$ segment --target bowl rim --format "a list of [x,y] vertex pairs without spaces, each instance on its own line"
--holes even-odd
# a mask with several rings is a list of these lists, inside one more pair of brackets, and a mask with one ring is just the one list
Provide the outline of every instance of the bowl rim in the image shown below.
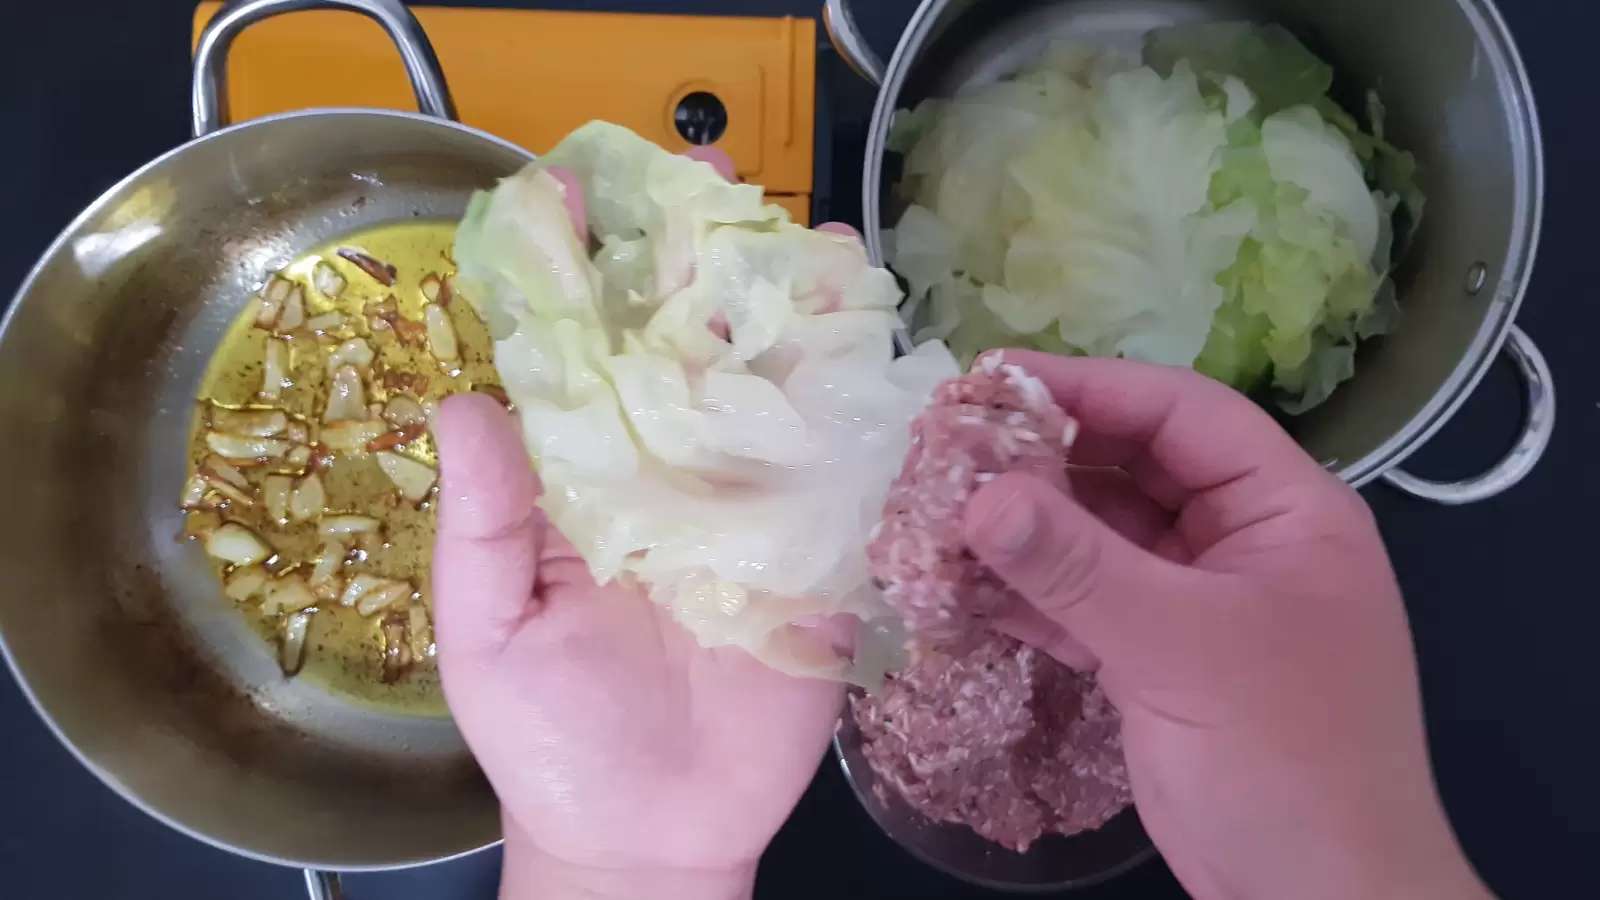
[[[847,705],[831,742],[832,751],[839,768],[861,808],[883,834],[902,850],[920,862],[943,874],[969,884],[991,890],[1016,894],[1045,894],[1081,890],[1099,886],[1125,875],[1159,857],[1159,851],[1146,832],[1145,845],[1122,862],[1089,876],[1041,884],[1022,884],[995,880],[960,870],[904,840],[885,824],[880,811],[869,801],[861,781],[853,771],[842,741],[842,734],[847,727],[846,721],[850,713]],[[1131,806],[1120,815],[1131,812],[1137,815],[1137,807]]]

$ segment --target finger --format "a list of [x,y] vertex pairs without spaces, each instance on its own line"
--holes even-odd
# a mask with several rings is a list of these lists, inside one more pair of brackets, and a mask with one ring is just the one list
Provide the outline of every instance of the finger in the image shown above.
[[1118,469],[1074,467],[1068,468],[1071,496],[1094,515],[1118,533],[1136,545],[1174,562],[1189,563],[1187,549],[1174,533],[1177,517],[1169,510],[1150,498],[1128,472]]
[[533,596],[543,521],[536,504],[538,485],[513,419],[493,397],[466,392],[445,399],[436,418],[435,433],[440,452],[441,477],[433,575],[436,616],[441,650],[447,655],[501,647],[533,611]]
[[573,171],[562,167],[552,167],[547,170],[562,185],[565,204],[574,224],[575,230],[581,239],[588,240],[588,224],[586,202],[581,181]]
[[1100,667],[1101,661],[1091,650],[1067,632],[1064,627],[1031,604],[1023,603],[994,621],[994,626],[998,631],[1039,649],[1078,672],[1096,672]]
[[861,241],[863,237],[860,231],[848,224],[840,222],[829,222],[816,227],[817,231],[846,237]]
[[697,146],[686,151],[683,156],[712,165],[723,178],[730,182],[738,182],[738,177],[736,167],[731,157],[719,149],[709,146]]
[[1323,470],[1258,406],[1231,388],[1188,370],[1111,359],[1071,358],[1030,351],[1006,350],[1003,359],[1025,369],[1050,389],[1060,406],[1079,420],[1082,430],[1071,461],[1090,467],[1124,467],[1153,499],[1175,512],[1196,495],[1248,478],[1279,485]]
[[1142,650],[1141,634],[1167,614],[1168,600],[1193,593],[1195,574],[1136,546],[1069,497],[1032,476],[1009,472],[982,487],[969,503],[965,525],[967,539],[975,554],[1041,613],[1098,658],[1110,664]]

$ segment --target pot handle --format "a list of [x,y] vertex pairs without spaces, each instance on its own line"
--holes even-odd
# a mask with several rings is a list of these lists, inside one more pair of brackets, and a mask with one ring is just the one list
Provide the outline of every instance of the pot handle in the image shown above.
[[342,888],[339,877],[336,873],[307,869],[304,874],[309,900],[343,900]]
[[826,0],[823,12],[823,24],[834,47],[848,65],[862,77],[876,87],[881,87],[885,77],[886,67],[880,56],[871,48],[855,22],[849,0]]
[[227,56],[233,40],[248,26],[279,14],[311,9],[340,9],[364,14],[380,24],[399,50],[422,114],[455,121],[456,114],[440,65],[431,44],[415,16],[398,0],[236,0],[220,9],[201,34],[195,54],[192,99],[192,129],[196,139],[228,125],[227,80]]
[[1510,490],[1530,474],[1545,453],[1553,433],[1556,411],[1556,399],[1551,372],[1543,355],[1528,335],[1516,326],[1512,326],[1504,348],[1516,366],[1527,392],[1527,415],[1521,435],[1508,455],[1483,475],[1455,482],[1436,482],[1419,478],[1399,469],[1392,470],[1383,476],[1388,484],[1414,497],[1443,505],[1466,505],[1490,499]]

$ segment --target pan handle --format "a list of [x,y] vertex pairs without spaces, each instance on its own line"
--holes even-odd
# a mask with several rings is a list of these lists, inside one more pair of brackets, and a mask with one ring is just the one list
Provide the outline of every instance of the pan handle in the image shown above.
[[336,873],[307,869],[304,874],[309,900],[343,900],[342,888],[339,877]]
[[849,0],[827,0],[823,12],[823,23],[833,45],[845,62],[862,77],[876,87],[881,87],[885,78],[886,68],[882,58],[871,48],[855,21]]
[[340,9],[364,14],[380,24],[399,50],[422,114],[455,121],[457,115],[433,47],[418,21],[400,0],[234,0],[220,9],[202,33],[195,53],[192,101],[192,128],[196,139],[228,125],[227,80],[227,56],[233,40],[248,26],[283,13],[315,9]]
[[1382,477],[1391,486],[1414,497],[1443,505],[1458,506],[1484,501],[1510,490],[1530,474],[1547,450],[1553,433],[1556,414],[1556,400],[1551,371],[1543,355],[1531,338],[1518,327],[1512,325],[1504,348],[1515,364],[1526,389],[1526,419],[1520,437],[1506,457],[1487,472],[1479,476],[1455,482],[1436,482],[1419,478],[1400,469],[1391,470]]

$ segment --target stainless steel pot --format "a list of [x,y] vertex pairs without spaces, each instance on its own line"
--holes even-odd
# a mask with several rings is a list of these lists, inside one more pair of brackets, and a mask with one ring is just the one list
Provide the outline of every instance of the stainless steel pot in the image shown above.
[[[279,674],[269,650],[225,603],[198,549],[175,542],[193,401],[213,347],[267,273],[340,234],[396,220],[460,217],[472,191],[517,170],[532,156],[518,147],[457,123],[433,52],[416,21],[397,0],[252,0],[224,7],[204,34],[195,59],[194,140],[151,162],[102,195],[59,236],[22,285],[0,329],[0,432],[6,435],[0,458],[11,479],[7,514],[0,518],[0,647],[36,710],[68,748],[112,789],[165,823],[215,846],[266,861],[323,870],[385,869],[434,862],[493,845],[500,837],[496,800],[450,720],[390,715],[353,705]],[[300,111],[225,127],[225,58],[232,38],[251,23],[281,12],[320,6],[366,13],[386,28],[404,57],[422,114],[353,109]],[[313,895],[333,890],[332,878],[309,872]]]
[[[882,228],[899,216],[884,174],[887,135],[895,110],[1016,72],[1056,38],[1136,34],[1164,24],[1249,18],[1284,23],[1337,68],[1340,97],[1360,99],[1370,87],[1381,90],[1393,139],[1418,154],[1430,209],[1399,275],[1404,324],[1395,334],[1363,350],[1354,380],[1339,389],[1332,401],[1291,425],[1302,445],[1353,485],[1382,479],[1411,495],[1443,504],[1477,503],[1509,490],[1532,471],[1548,445],[1554,424],[1555,398],[1549,370],[1533,341],[1512,323],[1533,269],[1543,205],[1543,152],[1532,91],[1512,37],[1490,0],[1423,0],[1326,3],[1302,0],[927,0],[914,12],[888,65],[875,55],[854,23],[849,0],[827,0],[824,19],[837,50],[861,74],[880,87],[866,149],[863,196],[866,239],[874,262],[883,262]],[[1503,347],[1516,365],[1527,390],[1527,415],[1515,447],[1497,466],[1477,477],[1453,483],[1428,482],[1397,468],[1438,431],[1464,403]]]
[[[1301,0],[925,0],[914,12],[887,66],[873,52],[854,23],[849,0],[827,0],[824,19],[837,50],[859,73],[880,87],[866,149],[863,194],[866,240],[874,262],[883,263],[882,228],[901,214],[885,174],[887,136],[896,110],[1015,73],[1059,38],[1134,37],[1161,25],[1218,20],[1254,19],[1279,22],[1295,31],[1340,72],[1339,96],[1358,101],[1369,88],[1380,88],[1394,140],[1419,155],[1429,213],[1398,276],[1405,322],[1397,333],[1363,350],[1354,381],[1340,388],[1331,402],[1291,424],[1302,445],[1353,485],[1380,479],[1414,496],[1448,505],[1483,501],[1513,487],[1532,470],[1549,443],[1556,402],[1548,368],[1533,342],[1512,324],[1532,270],[1543,209],[1543,162],[1538,121],[1528,80],[1511,37],[1490,0],[1420,0],[1329,3]],[[886,791],[880,798],[851,717],[844,717],[834,746],[860,801],[885,832],[918,858],[963,879],[994,888],[1029,891],[1084,887],[1125,871],[1149,856],[1149,845],[1131,812],[1095,834],[1042,840],[1027,855],[1008,852],[957,826],[928,822]],[[1518,368],[1527,390],[1527,418],[1512,453],[1487,473],[1455,484],[1425,481],[1398,469],[1465,401],[1503,347]]]

